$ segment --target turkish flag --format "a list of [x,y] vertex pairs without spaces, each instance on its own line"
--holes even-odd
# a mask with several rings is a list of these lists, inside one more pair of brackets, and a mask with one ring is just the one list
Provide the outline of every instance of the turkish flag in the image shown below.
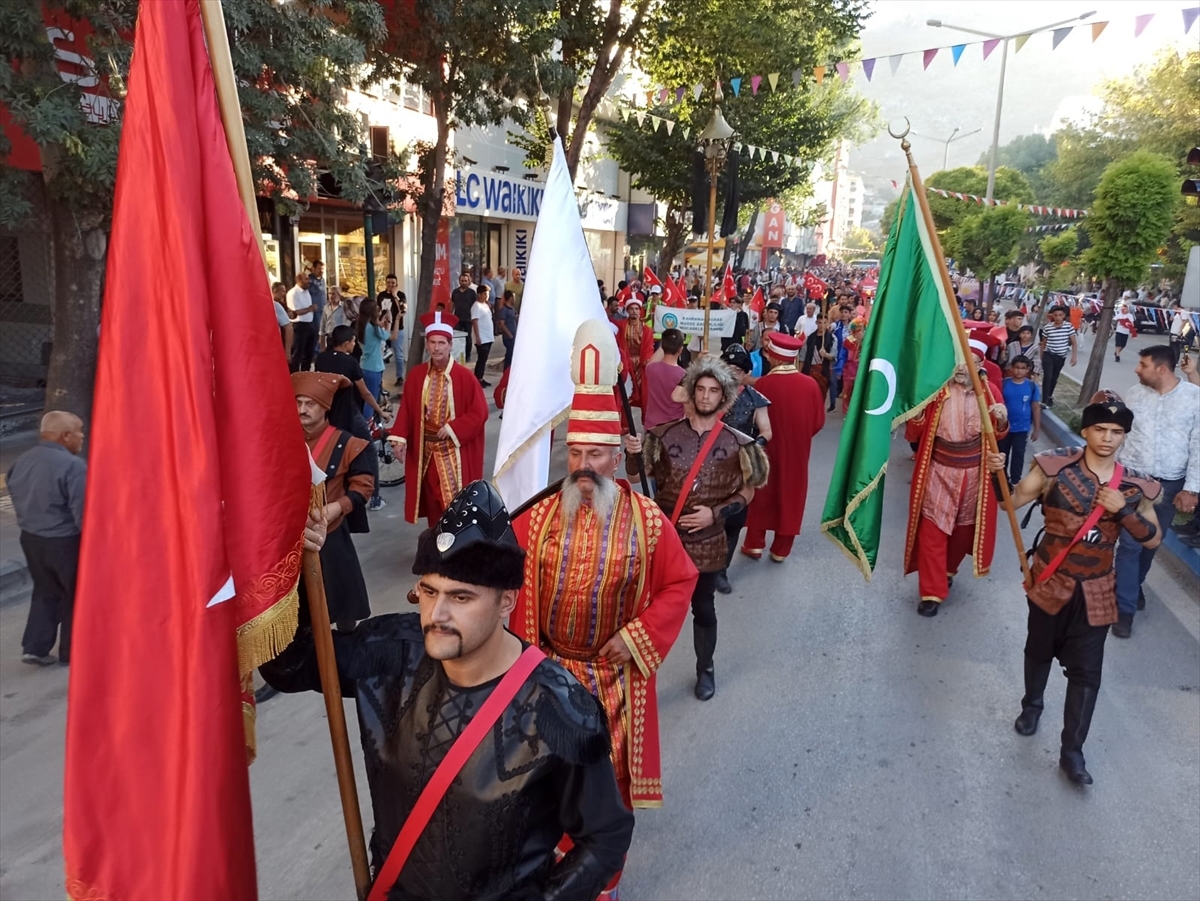
[[736,285],[732,273],[731,264],[727,264],[723,279],[722,292],[723,300],[727,302],[737,295]]
[[761,317],[765,309],[765,299],[763,294],[762,287],[757,287],[749,304],[749,310],[756,315]]
[[664,289],[664,294],[665,302],[668,307],[683,308],[687,306],[686,295],[682,287],[668,274],[666,283]]
[[647,290],[655,286],[663,288],[663,284],[654,272],[647,266],[644,269],[644,276],[643,283]]
[[98,360],[67,711],[64,816],[66,892],[73,899],[251,899],[257,895],[242,686],[244,677],[291,640],[296,624],[296,588],[312,475],[254,228],[241,201],[223,130],[197,1],[141,3],[120,144]]
[[822,280],[811,273],[806,272],[804,276],[804,283],[807,294],[809,298],[816,299],[824,296],[828,290],[828,285]]

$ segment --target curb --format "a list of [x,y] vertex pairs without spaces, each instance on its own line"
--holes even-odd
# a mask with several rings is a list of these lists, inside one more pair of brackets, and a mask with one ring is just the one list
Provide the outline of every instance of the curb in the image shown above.
[[[1180,542],[1177,534],[1168,527],[1165,532],[1163,541],[1158,550],[1158,557],[1165,557],[1172,572],[1176,578],[1185,582],[1193,582],[1200,574],[1200,550],[1188,547]],[[1084,443],[1081,437],[1070,429],[1051,409],[1043,408],[1041,412],[1042,431],[1058,446],[1080,446]]]

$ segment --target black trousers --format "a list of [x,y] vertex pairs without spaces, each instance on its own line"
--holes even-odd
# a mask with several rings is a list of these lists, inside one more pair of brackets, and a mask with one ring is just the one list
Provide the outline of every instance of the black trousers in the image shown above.
[[60,660],[67,663],[70,657],[71,629],[81,536],[61,537],[45,537],[22,531],[20,535],[20,543],[25,556],[33,584],[31,603],[22,641],[23,652],[40,656],[49,654],[58,639]]
[[292,356],[290,368],[291,372],[306,371],[311,367],[313,359],[313,351],[316,338],[316,331],[313,323],[296,321],[293,325],[293,341]]
[[1042,397],[1046,400],[1053,399],[1054,392],[1060,375],[1066,361],[1066,357],[1047,352],[1042,355],[1043,374]]
[[694,624],[703,627],[717,626],[717,619],[715,609],[715,588],[718,572],[701,572],[699,576],[691,601]]
[[745,525],[748,514],[748,507],[739,513],[726,519],[724,525],[727,543],[726,568],[730,566],[739,541],[741,532]]
[[1028,628],[1025,655],[1032,662],[1048,663],[1058,658],[1069,682],[1096,689],[1100,687],[1101,681],[1104,646],[1109,629],[1109,625],[1093,626],[1088,622],[1085,599],[1078,583],[1071,599],[1059,613],[1051,616],[1029,601]]
[[475,345],[477,356],[474,373],[478,381],[483,381],[486,369],[486,365],[489,358],[493,343],[488,342]]

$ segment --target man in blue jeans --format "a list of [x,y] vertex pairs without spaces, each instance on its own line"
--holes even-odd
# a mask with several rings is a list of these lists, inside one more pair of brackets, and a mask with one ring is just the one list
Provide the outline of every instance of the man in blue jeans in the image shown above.
[[[1162,493],[1155,506],[1156,516],[1165,534],[1177,512],[1191,514],[1195,512],[1200,484],[1200,388],[1175,375],[1175,353],[1169,345],[1154,345],[1140,351],[1140,359],[1135,371],[1140,383],[1126,392],[1125,403],[1134,413],[1134,423],[1119,457],[1123,465],[1150,475],[1162,484]],[[1123,535],[1117,550],[1115,566],[1119,618],[1111,633],[1118,638],[1130,638],[1134,614],[1146,605],[1142,585],[1153,563],[1155,551],[1145,549]]]

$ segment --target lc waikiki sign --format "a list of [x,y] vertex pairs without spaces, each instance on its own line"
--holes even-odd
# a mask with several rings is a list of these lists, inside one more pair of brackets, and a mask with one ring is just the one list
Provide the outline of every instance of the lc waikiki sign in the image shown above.
[[544,191],[544,185],[517,180],[493,174],[459,170],[456,174],[455,203],[457,213],[507,219],[537,220]]

